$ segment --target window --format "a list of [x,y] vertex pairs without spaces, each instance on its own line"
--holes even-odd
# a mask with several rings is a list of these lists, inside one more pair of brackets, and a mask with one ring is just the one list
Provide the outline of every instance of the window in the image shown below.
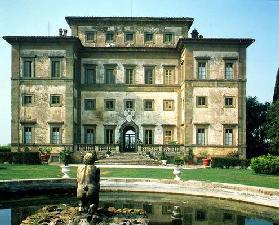
[[52,127],[51,130],[51,143],[54,144],[60,144],[61,142],[61,132],[60,134],[61,130],[60,132],[61,128],[59,127]]
[[206,63],[204,62],[198,62],[198,79],[206,79]]
[[105,136],[104,134],[105,141],[104,139],[105,144],[114,144],[114,128],[109,126],[105,127]]
[[233,79],[233,63],[225,63],[225,78],[226,80],[230,80]]
[[88,84],[96,84],[96,68],[93,66],[85,66],[85,82],[83,83]]
[[84,130],[84,143],[87,144],[95,144],[96,136],[96,131],[95,127],[85,127]]
[[91,110],[95,110],[96,108],[96,99],[85,99],[84,102],[84,110],[88,111]]
[[134,33],[132,32],[128,32],[126,33],[125,34],[125,41],[133,41],[134,39]]
[[203,210],[196,210],[196,212],[195,217],[196,221],[205,221],[206,219],[206,212]]
[[148,204],[143,204],[143,210],[148,214],[152,214],[153,212],[153,205],[151,204],[146,203]]
[[165,128],[164,131],[164,138],[163,136],[164,140],[164,144],[168,144],[172,142],[173,140],[173,129],[169,128]]
[[144,110],[147,111],[153,111],[154,109],[154,100],[144,100]]
[[135,106],[135,104],[134,100],[124,100],[124,110],[134,110]]
[[174,111],[174,100],[163,100],[163,110],[166,111]]
[[146,67],[144,68],[145,80],[145,84],[152,84],[154,83],[153,72],[153,67]]
[[110,42],[114,41],[114,32],[107,32],[106,35],[106,42]]
[[23,65],[23,76],[24,78],[28,78],[32,77],[32,61],[30,60],[24,60]]
[[152,129],[145,129],[144,132],[144,144],[154,144],[153,137],[153,133],[154,133]]
[[226,221],[232,221],[233,219],[233,215],[230,213],[223,213],[223,219],[224,223]]
[[197,145],[204,145],[206,144],[205,129],[206,128],[197,128]]
[[51,77],[54,78],[59,78],[61,75],[61,69],[60,60],[52,60],[51,63]]
[[110,111],[114,111],[115,107],[115,100],[105,100],[105,110]]
[[25,106],[30,106],[32,103],[32,95],[23,95],[22,98],[22,105]]
[[145,34],[144,32],[144,42],[152,42],[153,40],[153,33],[146,32]]
[[59,95],[51,95],[50,98],[50,105],[53,106],[61,106],[61,96]]
[[26,144],[31,144],[32,142],[32,127],[28,126],[25,126],[23,129],[23,143]]
[[224,138],[224,145],[229,146],[233,145],[233,129],[231,128],[225,128],[224,133],[225,131]]
[[134,74],[134,70],[131,68],[127,68],[129,69],[125,69],[125,83],[128,84],[133,84],[135,83]]
[[164,71],[164,84],[171,85],[169,84],[174,84],[174,68],[165,68]]
[[199,107],[207,107],[207,97],[205,96],[197,96],[196,101],[196,106]]
[[85,36],[86,42],[95,42],[96,40],[96,32],[92,31],[89,31],[85,33]]
[[106,68],[108,69],[105,69],[105,84],[114,84],[115,82],[114,69],[110,68]]
[[173,33],[164,33],[164,42],[167,43],[172,43],[173,41]]
[[234,107],[234,98],[232,97],[225,97],[224,100],[224,106],[230,108],[230,107]]

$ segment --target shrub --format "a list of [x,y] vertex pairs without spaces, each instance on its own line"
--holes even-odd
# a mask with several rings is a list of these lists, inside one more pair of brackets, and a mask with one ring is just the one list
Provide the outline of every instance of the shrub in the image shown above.
[[11,146],[9,145],[0,145],[0,152],[11,152]]
[[71,161],[72,156],[71,158],[72,153],[70,149],[65,148],[60,152],[59,157],[60,155],[60,161],[64,163],[65,166],[67,166]]
[[181,165],[185,164],[184,163],[184,160],[178,155],[176,155],[174,159],[174,164],[178,166]]
[[161,151],[160,158],[160,160],[167,160],[167,159],[166,155],[164,151]]
[[264,156],[260,156],[252,159],[251,163],[251,167],[256,173],[265,174],[275,175],[279,175],[279,156],[266,155]]
[[238,167],[238,166],[242,168],[247,168],[250,164],[250,160],[241,159],[234,157],[213,157],[211,163],[211,167],[214,168],[225,168]]
[[40,158],[39,156],[39,152],[0,152],[0,163],[9,162],[10,164],[14,163],[15,164],[41,164]]

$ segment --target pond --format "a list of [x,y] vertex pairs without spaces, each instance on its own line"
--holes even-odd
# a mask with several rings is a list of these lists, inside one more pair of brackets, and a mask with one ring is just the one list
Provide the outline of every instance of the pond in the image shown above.
[[[150,221],[150,225],[168,225],[172,224],[171,214],[175,206],[179,206],[182,216],[182,225],[219,225],[223,224],[234,225],[279,225],[279,210],[274,208],[244,203],[213,198],[196,197],[192,196],[166,194],[119,192],[103,192],[100,194],[101,206],[112,206],[116,208],[131,208],[144,209],[146,212]],[[32,214],[37,210],[46,205],[64,204],[77,205],[77,201],[75,197],[56,196],[55,197],[42,196],[36,197],[5,201],[0,201],[0,225],[19,225],[23,219]]]

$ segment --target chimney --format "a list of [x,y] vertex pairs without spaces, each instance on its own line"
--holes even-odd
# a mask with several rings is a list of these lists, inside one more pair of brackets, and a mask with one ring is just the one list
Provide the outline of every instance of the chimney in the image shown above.
[[66,37],[67,35],[67,29],[64,29],[64,35],[62,36]]
[[63,31],[62,28],[59,28],[59,36],[61,37],[63,35]]
[[191,34],[191,35],[193,39],[197,39],[199,36],[199,32],[195,29],[194,29]]

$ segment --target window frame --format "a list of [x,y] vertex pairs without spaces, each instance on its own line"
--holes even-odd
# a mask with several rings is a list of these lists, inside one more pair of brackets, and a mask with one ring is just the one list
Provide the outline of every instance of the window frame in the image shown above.
[[[236,103],[235,102],[235,97],[233,96],[224,96],[224,108],[235,108]],[[227,104],[227,101],[230,99],[232,99],[232,104]]]
[[[124,102],[124,110],[130,110],[134,111],[135,109],[135,100],[133,99],[125,99]],[[131,108],[127,108],[127,104],[126,106],[127,102],[132,102],[132,106],[134,107]]]
[[[108,85],[113,84],[117,83],[114,81],[116,80],[115,77],[115,67],[105,67],[105,73],[104,84],[110,84]],[[108,74],[108,71],[112,71],[111,75],[109,72]]]
[[[144,84],[150,85],[155,84],[155,81],[154,77],[155,79],[154,73],[155,69],[154,71],[154,66],[145,66],[144,69]],[[150,75],[151,77],[151,82],[149,82],[150,80]],[[151,73],[151,74],[149,73],[150,71]]]
[[[154,41],[154,33],[150,32],[144,32],[144,43],[150,43]],[[150,35],[151,35],[151,40],[147,40],[147,36]]]
[[[129,31],[128,31],[124,33],[125,38],[125,42],[134,42],[135,38],[135,32]],[[129,39],[128,36],[131,35],[132,37],[132,39]]]
[[[115,111],[115,99],[104,99],[104,107],[105,111]],[[108,108],[107,106],[107,102],[112,102],[113,107],[112,108]]]
[[[84,144],[96,144],[96,125],[84,125],[84,136],[83,141],[84,139]],[[88,138],[87,133],[88,130],[92,130],[93,131],[92,142],[93,143],[88,143],[88,139],[86,138]]]
[[[174,38],[175,40],[174,36],[175,38],[174,32],[164,32],[163,37],[163,42],[168,44],[173,43],[174,43]],[[171,40],[169,40],[169,37],[171,37]]]
[[[223,133],[224,131],[223,140],[223,145],[226,146],[233,146],[234,144],[234,130],[233,126],[226,125],[225,127],[224,125]],[[227,136],[227,132],[225,131],[229,130],[232,132],[228,134],[232,135],[228,137]]]
[[[84,84],[96,84],[96,80],[97,76],[96,71],[96,65],[85,64],[84,67]],[[90,70],[94,71],[92,75],[92,79],[90,79],[88,71]]]
[[[163,144],[166,145],[170,144],[170,143],[174,142],[174,127],[172,126],[164,126],[163,129]],[[168,133],[167,135],[167,131],[169,133],[170,131],[170,136]]]
[[[154,111],[154,99],[144,99],[143,101],[144,107],[144,111]],[[151,109],[149,106],[148,108],[146,104],[148,103],[151,103]]]
[[[125,84],[132,85],[130,84],[135,84],[135,73],[134,68],[128,67],[129,68],[125,68]],[[129,73],[130,71],[131,73],[131,74]]]
[[[113,125],[104,125],[104,144],[115,144],[115,126]],[[109,136],[112,136],[108,138],[107,135],[107,131],[112,131],[112,134],[109,134]]]
[[[60,94],[50,94],[50,106],[53,107],[61,107],[62,105],[62,95]],[[58,97],[59,101],[60,102],[53,102],[54,98],[55,98]]]
[[[62,77],[62,62],[61,58],[51,58],[50,63],[51,61],[51,79],[58,79]],[[55,64],[58,63],[59,65],[59,67],[56,68]],[[56,69],[58,68],[59,69],[58,74],[55,73],[57,72]]]
[[163,73],[164,73],[163,76],[163,81],[165,85],[174,85],[175,83],[175,66],[164,66]]
[[154,143],[154,128],[147,127],[143,129],[143,143],[146,145],[153,145]]
[[[208,100],[207,96],[196,96],[196,107],[199,108],[207,108],[208,106]],[[202,99],[204,99],[204,104],[200,104]]]
[[[85,42],[92,43],[96,43],[96,38],[97,40],[96,35],[97,37],[97,32],[95,31],[85,31]],[[88,39],[88,36],[89,34],[92,35],[92,39]]]
[[[22,128],[22,143],[26,145],[30,144],[34,144],[34,127],[33,123],[32,125],[29,124],[25,124]],[[26,137],[26,133],[25,129],[27,128],[30,128],[30,134],[31,138],[29,138],[30,142],[25,141],[27,140]]]
[[[32,94],[22,94],[22,106],[27,107],[33,106],[32,105],[34,102],[34,95]],[[29,100],[30,98],[30,102],[26,102],[28,96]]]
[[[22,78],[27,79],[31,78],[35,76],[35,61],[34,57],[26,57],[22,58]],[[26,70],[26,65],[27,61],[29,65],[28,66],[28,75],[27,77],[25,72]]]
[[[163,102],[163,111],[175,111],[174,101],[175,102],[173,99],[164,99]],[[165,105],[169,103],[168,102],[171,102],[171,108],[170,108]]]
[[[200,80],[206,80],[207,78],[207,61],[203,60],[198,60],[197,63],[197,79]],[[204,65],[204,70],[205,71],[200,71],[200,66],[201,64]],[[203,73],[204,72],[204,75]]]
[[[234,74],[234,64],[236,63],[229,61],[225,61],[225,64],[224,73],[225,71],[224,75],[224,79],[227,80],[233,80],[235,75]],[[231,65],[231,69],[230,73],[232,74],[227,74],[227,65]],[[230,77],[227,76],[229,75]]]
[[[50,128],[50,143],[53,144],[62,144],[62,127],[59,125],[51,125]],[[54,129],[58,129],[59,133],[58,131],[59,136],[58,139],[54,139],[53,136],[54,138]]]
[[[112,43],[110,42],[114,42],[115,38],[115,32],[113,31],[107,31],[105,35],[105,42]],[[108,38],[109,37],[111,38]]]
[[[84,111],[95,111],[96,109],[96,99],[92,98],[85,98],[84,101]],[[91,102],[93,103],[90,105],[88,105],[90,101]]]

